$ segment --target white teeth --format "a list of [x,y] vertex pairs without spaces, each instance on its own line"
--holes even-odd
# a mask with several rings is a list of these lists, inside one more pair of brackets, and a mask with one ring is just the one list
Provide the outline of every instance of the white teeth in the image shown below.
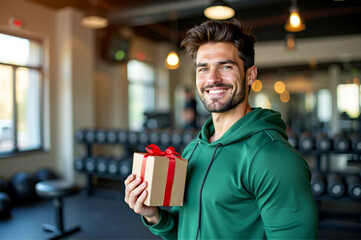
[[216,94],[226,92],[226,90],[209,90],[209,93],[212,94]]

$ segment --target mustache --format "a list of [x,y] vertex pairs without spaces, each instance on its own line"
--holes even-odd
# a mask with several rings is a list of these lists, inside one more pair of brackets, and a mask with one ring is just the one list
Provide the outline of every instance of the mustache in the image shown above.
[[222,87],[230,88],[233,89],[233,86],[229,84],[222,83],[218,83],[216,84],[209,84],[202,87],[201,88],[201,92],[204,92],[206,88]]

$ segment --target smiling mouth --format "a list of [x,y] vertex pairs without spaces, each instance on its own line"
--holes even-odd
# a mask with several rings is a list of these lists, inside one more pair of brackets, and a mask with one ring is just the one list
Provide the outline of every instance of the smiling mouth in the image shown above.
[[218,89],[214,90],[208,90],[206,91],[210,94],[218,94],[223,93],[227,91],[226,89]]

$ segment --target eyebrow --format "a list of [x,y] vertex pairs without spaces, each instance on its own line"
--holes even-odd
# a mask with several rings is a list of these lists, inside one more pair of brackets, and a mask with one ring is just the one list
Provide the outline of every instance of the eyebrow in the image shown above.
[[[220,61],[216,63],[219,65],[228,64],[232,64],[237,65],[237,63],[235,61],[231,60],[223,60],[225,61]],[[197,69],[199,67],[203,67],[209,65],[206,63],[200,63],[196,64]]]

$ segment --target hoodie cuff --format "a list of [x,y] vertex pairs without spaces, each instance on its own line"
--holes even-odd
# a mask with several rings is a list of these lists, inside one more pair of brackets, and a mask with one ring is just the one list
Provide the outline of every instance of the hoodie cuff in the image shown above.
[[157,208],[159,212],[160,218],[158,222],[159,223],[153,224],[148,222],[145,218],[146,217],[141,216],[142,221],[144,225],[151,229],[156,229],[158,230],[166,228],[171,224],[171,218],[163,211],[166,211],[158,207]]

